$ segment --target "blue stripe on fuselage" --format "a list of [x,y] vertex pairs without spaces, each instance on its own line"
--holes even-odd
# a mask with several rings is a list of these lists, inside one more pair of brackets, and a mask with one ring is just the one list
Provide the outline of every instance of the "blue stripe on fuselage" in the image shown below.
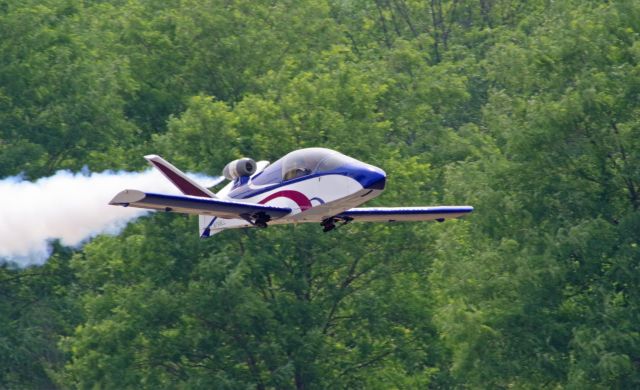
[[272,190],[292,184],[319,177],[329,175],[340,175],[349,177],[359,182],[364,188],[368,188],[373,184],[378,182],[386,176],[384,172],[379,168],[363,164],[363,166],[349,165],[345,165],[330,171],[326,171],[303,176],[264,187],[253,189],[246,184],[234,189],[229,193],[229,197],[237,199],[244,199],[253,197]]

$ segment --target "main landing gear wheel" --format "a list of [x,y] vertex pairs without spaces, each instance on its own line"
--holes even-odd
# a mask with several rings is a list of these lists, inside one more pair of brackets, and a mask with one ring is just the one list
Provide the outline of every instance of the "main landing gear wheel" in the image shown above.
[[[333,230],[337,227],[345,225],[353,220],[353,218],[349,217],[332,217],[326,219],[322,221],[320,225],[323,227],[323,232],[328,232]],[[340,224],[336,226],[337,222],[341,222]]]
[[259,212],[252,215],[246,214],[240,216],[252,225],[260,228],[264,228],[269,227],[267,223],[271,220],[271,216],[263,212]]

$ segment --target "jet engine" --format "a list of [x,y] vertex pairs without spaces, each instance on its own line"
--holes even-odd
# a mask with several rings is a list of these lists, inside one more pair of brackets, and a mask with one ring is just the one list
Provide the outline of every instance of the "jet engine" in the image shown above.
[[246,176],[251,176],[256,172],[257,166],[256,162],[250,158],[242,158],[233,161],[227,164],[223,170],[223,176],[229,180],[233,180],[239,177]]

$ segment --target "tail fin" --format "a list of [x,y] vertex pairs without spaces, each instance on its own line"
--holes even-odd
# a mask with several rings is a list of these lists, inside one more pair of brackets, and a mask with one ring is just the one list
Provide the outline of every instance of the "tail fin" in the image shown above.
[[199,233],[201,238],[209,237],[217,232],[219,232],[211,228],[213,224],[217,217],[213,216],[199,215]]
[[144,157],[155,167],[185,195],[213,198],[218,198],[214,193],[195,182],[188,177],[182,172],[170,163],[165,160],[161,157],[156,155],[148,155]]
[[203,238],[209,237],[222,231],[228,229],[234,228],[247,227],[251,225],[245,220],[241,219],[232,219],[222,218],[214,216],[200,215],[199,218],[199,229],[200,237]]

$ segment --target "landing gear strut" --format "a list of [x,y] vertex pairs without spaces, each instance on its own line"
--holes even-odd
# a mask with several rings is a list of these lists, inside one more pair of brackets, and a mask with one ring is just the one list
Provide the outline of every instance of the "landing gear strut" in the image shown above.
[[[328,232],[335,229],[336,227],[343,226],[352,221],[354,219],[350,217],[332,217],[326,219],[322,221],[320,225],[323,227],[323,232]],[[335,224],[339,222],[342,222],[337,226]]]
[[240,216],[252,225],[261,228],[265,228],[269,225],[266,224],[271,220],[271,216],[263,212],[257,212],[259,213],[249,214],[243,214]]
[[323,232],[328,232],[336,228],[335,223],[335,219],[333,218],[327,218],[321,222],[321,226],[323,227]]

